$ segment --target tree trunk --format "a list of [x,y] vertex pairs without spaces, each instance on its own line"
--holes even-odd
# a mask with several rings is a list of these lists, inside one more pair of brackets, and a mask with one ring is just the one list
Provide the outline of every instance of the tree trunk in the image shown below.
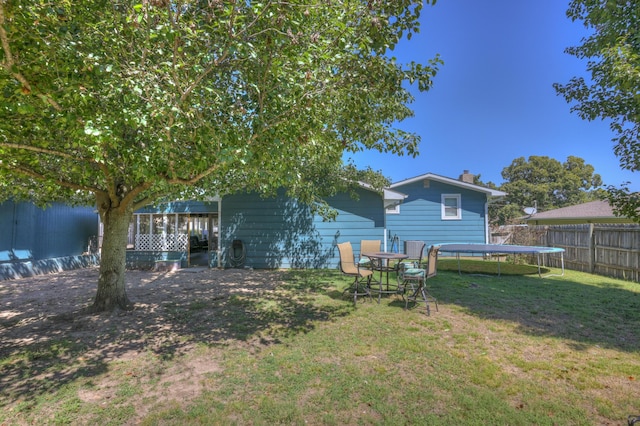
[[110,311],[117,309],[129,310],[133,307],[127,296],[125,286],[126,247],[129,227],[132,216],[132,210],[108,207],[100,212],[104,228],[97,293],[93,305],[89,308],[90,312]]

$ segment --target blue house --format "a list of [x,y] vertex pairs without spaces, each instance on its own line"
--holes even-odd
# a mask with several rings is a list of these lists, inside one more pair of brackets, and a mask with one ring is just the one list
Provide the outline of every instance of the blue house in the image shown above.
[[[129,229],[127,263],[128,268],[150,268],[170,264],[182,266],[276,268],[337,268],[339,263],[338,243],[350,241],[356,254],[360,251],[360,240],[381,240],[383,250],[404,252],[404,241],[421,240],[428,244],[452,242],[489,242],[487,207],[489,199],[506,193],[473,184],[473,176],[466,172],[458,180],[429,173],[395,183],[383,191],[375,191],[364,183],[356,190],[357,198],[344,192],[325,200],[337,213],[336,220],[326,220],[307,206],[281,192],[274,197],[264,198],[254,193],[233,194],[204,201],[178,201],[136,211]],[[0,279],[58,270],[81,265],[80,256],[90,251],[89,243],[100,230],[98,216],[94,209],[56,205],[44,210],[27,203],[14,204],[9,202],[0,204]],[[29,268],[19,273],[9,269],[19,259]]]
[[275,197],[263,198],[253,192],[230,195],[204,202],[174,202],[152,209],[145,209],[135,213],[130,233],[128,260],[130,267],[151,268],[155,262],[170,260],[185,266],[275,268],[337,268],[339,262],[338,243],[351,241],[355,253],[360,252],[360,240],[381,240],[383,250],[404,251],[403,241],[422,240],[429,244],[451,242],[489,242],[487,207],[490,197],[506,195],[505,193],[473,184],[473,176],[466,173],[456,180],[429,173],[393,184],[382,192],[374,191],[364,183],[357,191],[357,200],[345,193],[327,199],[328,204],[337,211],[337,220],[325,220],[305,205],[281,192]]
[[473,184],[474,176],[465,170],[458,180],[429,173],[394,183],[389,188],[407,195],[404,201],[394,206],[390,206],[386,209],[387,225],[388,231],[400,241],[399,251],[403,251],[403,242],[409,240],[421,240],[429,244],[462,242],[481,243],[490,243],[490,235],[488,217],[488,203],[491,197],[506,196],[504,192]]
[[[357,192],[357,200],[345,193],[327,199],[328,204],[337,211],[336,221],[326,220],[311,211],[310,207],[300,203],[283,194],[271,199],[263,199],[254,194],[242,194],[224,197],[222,207],[222,227],[221,242],[226,243],[226,247],[231,247],[234,239],[242,241],[246,250],[245,264],[257,268],[337,268],[339,262],[338,243],[351,241],[355,252],[359,251],[360,240],[377,239],[383,241],[386,235],[385,212],[385,205],[399,202],[404,196],[392,190],[386,190],[381,193],[374,191],[363,185]],[[222,247],[223,260],[232,261],[233,252]]]
[[128,265],[132,268],[151,268],[156,262],[179,261],[182,267],[189,266],[273,268],[337,268],[339,260],[337,243],[351,240],[357,253],[361,239],[385,239],[385,205],[399,203],[405,196],[392,190],[385,190],[381,193],[374,191],[364,185],[356,190],[357,200],[345,193],[337,195],[326,200],[337,213],[337,219],[333,221],[324,219],[309,207],[288,196],[282,191],[274,197],[264,198],[254,193],[245,193],[230,195],[204,202],[175,202],[135,212],[129,235]]

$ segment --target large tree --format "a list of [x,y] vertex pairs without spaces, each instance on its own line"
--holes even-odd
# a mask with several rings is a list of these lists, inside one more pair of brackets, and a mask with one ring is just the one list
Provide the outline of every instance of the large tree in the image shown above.
[[97,294],[91,309],[97,311],[130,307],[124,284],[127,229],[134,210],[163,199],[187,199],[246,190],[269,194],[282,186],[299,199],[313,204],[344,180],[343,152],[369,148],[400,154],[416,155],[418,136],[398,129],[396,124],[411,115],[409,83],[428,90],[439,63],[438,57],[423,63],[399,64],[389,53],[400,40],[418,31],[422,1],[406,0],[175,0],[99,1],[0,0],[0,196],[44,201],[61,200],[94,201],[105,228]]
[[499,189],[508,193],[503,204],[492,205],[491,217],[499,224],[505,224],[524,215],[523,208],[528,207],[537,207],[538,211],[543,211],[581,203],[595,199],[599,193],[598,188],[603,184],[600,175],[596,174],[593,166],[585,163],[582,158],[569,156],[564,163],[546,156],[531,156],[526,159],[522,157],[514,159],[511,164],[503,169],[502,176],[505,181]]
[[[620,167],[637,173],[640,169],[640,2],[628,0],[572,0],[566,15],[573,20],[582,21],[591,34],[584,38],[581,45],[568,48],[567,53],[582,59],[587,59],[587,69],[590,74],[590,82],[581,77],[574,77],[565,85],[558,84],[554,85],[556,89],[568,102],[573,103],[572,110],[584,119],[591,120],[598,118],[610,120],[610,126],[614,134],[614,151],[620,161]],[[629,190],[628,183],[623,183],[620,187],[608,186],[609,199],[616,212],[640,221],[640,193]]]

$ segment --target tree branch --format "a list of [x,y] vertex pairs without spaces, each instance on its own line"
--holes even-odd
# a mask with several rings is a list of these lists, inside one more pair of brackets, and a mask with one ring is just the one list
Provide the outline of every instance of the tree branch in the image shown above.
[[[14,71],[16,66],[10,47],[8,35],[4,27],[5,23],[4,2],[0,0],[0,43],[4,52],[5,59],[2,63],[3,68],[18,81],[22,84],[24,93],[27,94],[34,92],[32,86],[22,74]],[[50,96],[42,93],[34,93],[36,96],[43,100],[58,111],[62,111],[62,107]]]
[[135,198],[143,192],[150,188],[152,186],[152,182],[144,182],[134,188],[125,195],[121,200],[120,204],[124,206],[131,205],[136,206]]
[[200,181],[208,176],[215,171],[218,167],[217,163],[216,165],[213,165],[202,172],[190,178],[185,178],[173,177],[165,178],[165,181],[170,184],[192,185]]
[[26,167],[20,166],[15,166],[8,164],[3,164],[2,167],[16,172],[17,173],[45,182],[49,181],[63,187],[75,190],[84,191],[95,193],[102,192],[100,189],[94,187],[83,185],[78,184],[60,179],[51,178]]
[[[76,163],[79,159],[78,156],[56,150],[52,150],[29,145],[17,144],[4,142],[0,142],[0,147],[6,147],[4,148],[23,150],[55,156],[75,161]],[[99,164],[95,160],[87,158],[80,158],[80,160],[85,161],[90,163]]]

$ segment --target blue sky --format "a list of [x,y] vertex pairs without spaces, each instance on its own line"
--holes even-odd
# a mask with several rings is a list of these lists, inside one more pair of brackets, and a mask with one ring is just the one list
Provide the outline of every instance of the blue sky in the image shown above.
[[567,83],[572,76],[587,76],[585,62],[563,52],[566,47],[579,44],[587,29],[579,22],[572,22],[565,15],[569,0],[542,0],[534,1],[512,0],[439,0],[435,6],[425,6],[421,16],[421,31],[409,41],[404,41],[393,53],[402,64],[412,60],[425,63],[438,52],[444,63],[434,81],[434,87],[427,92],[412,91],[416,99],[411,106],[416,116],[399,124],[400,128],[417,133],[421,138],[420,155],[415,158],[368,152],[349,155],[361,169],[367,166],[380,171],[394,182],[430,172],[456,179],[465,169],[478,176],[485,182],[503,183],[501,172],[517,157],[547,156],[563,162],[571,155],[583,158],[602,178],[605,185],[618,185],[627,181],[632,182],[631,189],[640,190],[637,174],[622,170],[613,152],[612,134],[607,123],[602,121],[586,122],[570,111],[570,105],[553,90],[552,83]]

